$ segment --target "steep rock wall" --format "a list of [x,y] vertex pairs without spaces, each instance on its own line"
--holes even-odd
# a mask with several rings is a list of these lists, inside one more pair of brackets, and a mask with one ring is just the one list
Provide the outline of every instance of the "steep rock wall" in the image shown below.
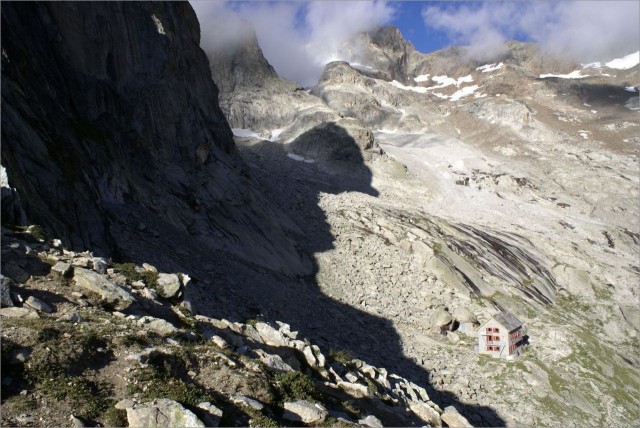
[[280,225],[279,215],[264,201],[236,151],[230,128],[218,106],[216,86],[211,78],[207,58],[199,47],[200,32],[197,18],[188,3],[95,2],[71,3],[11,3],[2,6],[2,164],[8,169],[11,185],[19,190],[30,219],[65,239],[70,247],[109,254],[116,248],[127,247],[127,236],[115,236],[113,224],[129,221],[128,212],[153,223],[155,218],[211,247],[223,249],[259,264],[282,270],[305,271],[310,264],[300,257]]

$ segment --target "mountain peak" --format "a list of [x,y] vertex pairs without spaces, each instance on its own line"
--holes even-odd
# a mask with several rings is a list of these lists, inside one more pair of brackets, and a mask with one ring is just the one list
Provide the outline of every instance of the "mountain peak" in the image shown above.
[[398,28],[392,25],[390,25],[381,27],[374,31],[369,33],[372,41],[379,46],[383,48],[390,48],[394,50],[413,50],[414,48],[412,44],[406,40]]

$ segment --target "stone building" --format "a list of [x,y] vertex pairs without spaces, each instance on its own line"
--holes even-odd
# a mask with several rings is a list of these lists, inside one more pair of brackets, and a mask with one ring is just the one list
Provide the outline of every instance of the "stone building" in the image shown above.
[[496,314],[478,327],[478,352],[481,354],[486,354],[498,357],[518,356],[522,351],[524,343],[524,335],[522,322],[509,312],[504,311]]

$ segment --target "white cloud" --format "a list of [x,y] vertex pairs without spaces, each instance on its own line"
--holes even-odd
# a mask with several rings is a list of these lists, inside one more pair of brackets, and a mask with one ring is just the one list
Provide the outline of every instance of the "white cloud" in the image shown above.
[[423,9],[423,16],[426,26],[445,31],[453,43],[470,46],[469,54],[473,59],[488,60],[493,58],[504,50],[504,42],[509,39],[527,39],[538,43],[545,50],[555,54],[561,54],[583,62],[615,58],[639,50],[640,34],[638,23],[640,16],[640,3],[636,1],[565,1],[561,2],[486,2],[477,6],[450,4],[444,7],[431,6]]
[[228,46],[232,47],[246,36],[247,32],[240,23],[245,20],[253,25],[261,48],[265,56],[281,76],[307,86],[316,84],[326,62],[340,58],[338,52],[341,45],[360,32],[372,30],[387,23],[392,19],[394,11],[385,1],[321,1],[306,3],[279,3],[265,2],[227,3],[200,1],[192,1],[191,3],[198,16],[201,26],[202,38],[201,45],[205,51],[211,52]]

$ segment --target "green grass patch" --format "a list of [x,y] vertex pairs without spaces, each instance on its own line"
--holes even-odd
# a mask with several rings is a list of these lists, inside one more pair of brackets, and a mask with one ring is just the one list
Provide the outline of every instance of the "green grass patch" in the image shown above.
[[314,381],[308,376],[300,372],[275,373],[272,378],[273,384],[280,407],[284,407],[284,402],[300,399],[312,402],[317,402],[321,401],[322,396],[316,389]]
[[342,349],[331,348],[326,356],[329,361],[334,361],[339,362],[345,365],[349,365],[354,357],[352,353],[348,350]]
[[135,264],[133,263],[116,263],[113,268],[119,273],[123,275],[128,279],[133,282],[140,280],[144,282],[146,286],[151,288],[156,289],[158,285],[157,281],[159,276],[158,272],[147,271],[139,272]]

